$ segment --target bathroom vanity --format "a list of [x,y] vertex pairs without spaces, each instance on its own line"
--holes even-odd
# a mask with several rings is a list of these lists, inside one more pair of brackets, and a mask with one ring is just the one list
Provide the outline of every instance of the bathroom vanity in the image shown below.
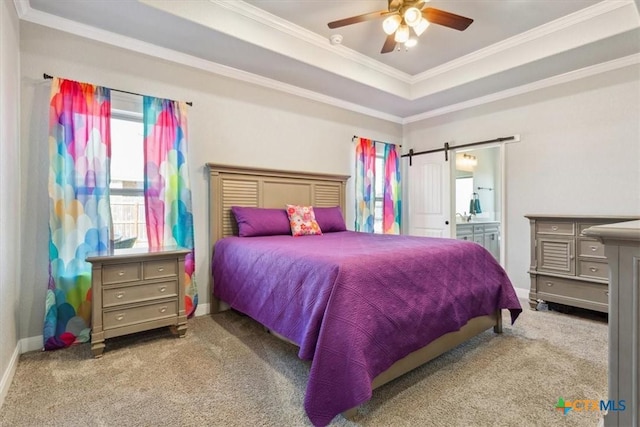
[[494,221],[472,220],[471,222],[457,223],[456,226],[456,239],[473,241],[479,244],[489,251],[499,262],[500,258],[500,222]]

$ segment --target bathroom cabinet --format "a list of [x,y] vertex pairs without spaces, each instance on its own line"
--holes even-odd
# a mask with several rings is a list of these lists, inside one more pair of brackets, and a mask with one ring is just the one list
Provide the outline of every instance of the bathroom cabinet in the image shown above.
[[496,221],[487,221],[485,222],[478,222],[460,223],[456,224],[456,235],[457,239],[473,241],[481,245],[486,249],[499,261],[500,257],[500,223]]

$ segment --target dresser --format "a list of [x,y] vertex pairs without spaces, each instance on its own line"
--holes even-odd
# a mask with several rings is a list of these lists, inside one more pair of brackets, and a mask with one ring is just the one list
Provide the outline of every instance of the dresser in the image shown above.
[[599,239],[605,246],[605,253],[610,269],[610,275],[609,340],[608,399],[613,402],[604,419],[605,427],[632,426],[640,426],[640,220],[628,222],[595,226],[587,229],[583,232],[587,237]]
[[620,216],[565,216],[543,215],[526,215],[530,223],[531,260],[529,272],[531,281],[529,297],[530,307],[535,310],[539,301],[552,302],[604,312],[608,312],[609,291],[608,287],[609,271],[602,242],[584,233],[586,229],[593,226],[631,220],[637,218]]
[[107,255],[89,256],[86,261],[92,263],[92,322],[91,347],[94,357],[102,357],[106,339],[156,328],[170,326],[175,334],[182,337],[186,333],[187,323],[184,301],[184,259],[190,250],[173,247],[168,247],[161,249],[121,249]]
[[500,222],[494,221],[488,221],[484,222],[460,223],[456,224],[456,239],[473,241],[479,244],[489,251],[493,255],[496,260],[500,261]]

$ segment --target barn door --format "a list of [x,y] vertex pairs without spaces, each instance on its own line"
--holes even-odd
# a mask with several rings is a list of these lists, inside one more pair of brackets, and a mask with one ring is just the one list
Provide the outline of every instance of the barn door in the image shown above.
[[418,236],[435,237],[451,237],[450,214],[450,199],[451,195],[450,166],[449,162],[445,161],[445,156],[443,152],[437,152],[413,157],[411,166],[407,165],[408,171],[409,203],[409,234]]

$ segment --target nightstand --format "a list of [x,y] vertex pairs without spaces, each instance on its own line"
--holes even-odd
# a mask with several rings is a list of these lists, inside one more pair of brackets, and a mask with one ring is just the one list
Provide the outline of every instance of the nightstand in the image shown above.
[[95,358],[102,357],[106,339],[170,325],[174,333],[181,337],[186,333],[187,325],[184,298],[184,259],[191,250],[174,247],[166,247],[161,249],[136,248],[115,250],[108,255],[94,255],[87,257],[86,261],[92,263],[92,320],[91,349]]

